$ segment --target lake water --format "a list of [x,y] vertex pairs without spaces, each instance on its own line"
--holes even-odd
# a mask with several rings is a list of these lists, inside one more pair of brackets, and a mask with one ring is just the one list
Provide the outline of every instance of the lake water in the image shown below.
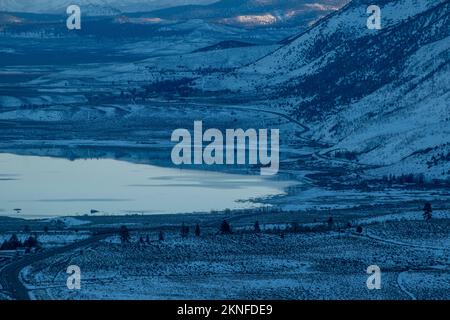
[[114,215],[201,212],[216,210],[257,207],[257,204],[245,200],[281,194],[290,183],[285,181],[275,181],[268,178],[259,176],[237,175],[205,171],[184,170],[132,163],[109,159],[87,159],[71,161],[66,159],[34,156],[24,156],[0,153],[0,215],[30,218],[39,218],[59,216],[91,214],[91,210],[97,210],[99,215],[108,214]]

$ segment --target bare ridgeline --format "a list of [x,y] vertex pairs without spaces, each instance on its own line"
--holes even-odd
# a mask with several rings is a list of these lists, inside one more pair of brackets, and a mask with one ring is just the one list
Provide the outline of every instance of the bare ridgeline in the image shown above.
[[[449,1],[379,0],[267,1],[255,5],[255,1],[194,1],[190,6],[169,6],[169,2],[105,1],[89,0],[66,7],[65,1],[0,1],[0,299],[450,299],[450,135],[449,131],[450,7]],[[180,313],[197,312],[186,307]]]

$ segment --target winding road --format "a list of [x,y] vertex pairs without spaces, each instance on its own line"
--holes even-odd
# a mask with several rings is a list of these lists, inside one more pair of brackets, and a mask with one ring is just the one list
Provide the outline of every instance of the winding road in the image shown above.
[[39,253],[27,255],[19,260],[10,263],[0,270],[0,284],[4,293],[13,299],[20,300],[30,300],[30,297],[27,289],[20,279],[20,273],[23,268],[56,255],[64,253],[90,245],[111,235],[109,232],[101,235],[95,235],[86,239],[64,246],[44,251]]
[[[445,251],[450,251],[450,248],[444,247],[429,246],[425,245],[413,244],[407,243],[389,239],[383,239],[372,234],[373,233],[368,232],[364,234],[360,234],[352,232],[350,235],[355,236],[369,240],[392,245],[428,251],[430,250]],[[409,272],[420,271],[433,270],[433,266],[423,266],[412,268],[409,267],[401,269],[397,275],[396,282],[400,290],[412,300],[417,300],[416,296],[412,292],[407,289],[405,285],[404,276]],[[447,265],[448,269],[450,266]]]

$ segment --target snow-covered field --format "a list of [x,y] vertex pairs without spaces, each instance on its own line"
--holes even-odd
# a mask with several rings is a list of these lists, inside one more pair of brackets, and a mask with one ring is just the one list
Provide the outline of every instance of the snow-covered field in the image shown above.
[[[24,280],[36,299],[209,299],[232,298],[283,299],[410,299],[408,292],[418,298],[431,299],[448,299],[450,287],[448,281],[450,274],[449,245],[450,224],[448,219],[437,219],[430,222],[420,221],[397,221],[365,226],[362,234],[355,233],[352,229],[342,232],[330,231],[306,233],[288,233],[283,237],[277,234],[253,234],[215,235],[214,230],[209,229],[199,238],[192,236],[183,240],[178,233],[168,232],[164,241],[157,241],[158,233],[148,233],[151,240],[149,244],[138,244],[138,237],[147,233],[133,234],[130,244],[121,244],[115,236],[81,251],[74,251],[36,264],[22,272]],[[80,266],[82,273],[82,290],[67,290],[65,268],[72,264]],[[376,264],[382,271],[382,290],[367,290],[367,266]],[[428,248],[431,244],[437,248]]]
[[[47,233],[40,232],[36,233],[20,233],[16,234],[18,238],[21,242],[25,241],[31,235],[37,235],[37,239],[40,244],[43,248],[48,248],[61,246],[65,245],[88,238],[90,235],[89,233],[81,232],[77,233],[73,232],[69,233],[66,231],[56,232],[58,231],[50,231]],[[13,233],[2,233],[0,236],[0,243],[9,240]]]

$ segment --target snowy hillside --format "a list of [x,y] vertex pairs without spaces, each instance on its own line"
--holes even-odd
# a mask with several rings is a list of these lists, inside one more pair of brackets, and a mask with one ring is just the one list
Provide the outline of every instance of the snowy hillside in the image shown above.
[[[269,80],[271,84],[284,83],[292,78],[312,74],[321,66],[333,60],[335,53],[348,46],[348,41],[353,41],[367,36],[376,35],[376,31],[368,29],[366,25],[367,16],[366,9],[371,2],[366,0],[354,0],[336,14],[330,15],[305,32],[287,39],[288,43],[278,50],[230,76],[217,79],[223,86],[243,90],[247,85],[250,90],[260,86],[266,86]],[[443,0],[426,0],[422,1],[410,0],[393,1],[389,0],[383,0],[382,13],[382,21],[384,29],[388,28],[400,23],[413,16],[422,12],[428,8],[443,2]],[[216,83],[211,86],[216,88]]]
[[368,0],[354,0],[340,12],[326,18],[306,32],[289,39],[283,47],[234,73],[210,77],[207,82],[212,88],[229,89],[244,92],[263,90],[270,96],[275,95],[296,100],[291,110],[292,114],[308,123],[314,138],[326,140],[335,145],[326,154],[333,154],[333,149],[353,153],[361,162],[390,167],[373,171],[378,174],[388,174],[425,173],[432,178],[446,178],[450,173],[450,137],[449,133],[450,110],[449,106],[450,84],[448,80],[450,56],[450,2],[440,0],[429,0],[425,1],[407,0],[396,1],[386,0],[379,3],[382,11],[382,30],[370,30],[366,27]]

